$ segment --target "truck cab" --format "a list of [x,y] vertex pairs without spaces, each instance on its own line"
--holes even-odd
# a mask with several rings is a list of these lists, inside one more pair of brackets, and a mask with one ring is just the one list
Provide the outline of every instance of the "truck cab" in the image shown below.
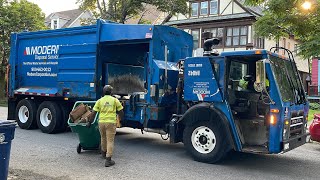
[[[218,161],[221,153],[223,154],[229,148],[237,151],[269,154],[285,152],[295,148],[305,143],[308,137],[307,128],[308,104],[301,80],[295,63],[293,59],[286,58],[266,50],[248,50],[244,51],[225,52],[218,56],[210,56],[191,58],[187,58],[184,62],[184,100],[189,103],[194,103],[193,107],[187,110],[181,119],[191,123],[187,126],[190,138],[185,138],[184,143],[188,145],[188,140],[190,146],[189,151],[195,159],[202,161]],[[218,140],[223,137],[227,137],[222,140]],[[205,159],[209,157],[211,160]]]

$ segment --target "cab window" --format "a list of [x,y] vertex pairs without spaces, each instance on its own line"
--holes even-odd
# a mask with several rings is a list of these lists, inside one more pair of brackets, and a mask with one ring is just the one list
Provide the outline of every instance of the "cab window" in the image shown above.
[[235,61],[232,61],[231,64],[230,69],[229,84],[228,88],[231,89],[235,90],[239,90],[239,82],[244,76],[248,74],[248,65],[247,63],[243,63]]

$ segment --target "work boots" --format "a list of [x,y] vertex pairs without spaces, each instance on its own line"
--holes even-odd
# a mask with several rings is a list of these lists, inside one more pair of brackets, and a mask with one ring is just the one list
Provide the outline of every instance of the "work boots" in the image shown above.
[[105,167],[109,167],[114,165],[115,163],[112,159],[111,161],[111,157],[106,157]]

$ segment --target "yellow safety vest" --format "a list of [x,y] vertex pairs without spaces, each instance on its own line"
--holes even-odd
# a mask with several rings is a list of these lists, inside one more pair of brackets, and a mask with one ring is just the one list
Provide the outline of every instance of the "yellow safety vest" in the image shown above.
[[246,90],[248,87],[248,81],[246,81],[243,79],[242,78],[239,82],[239,86],[243,89]]
[[266,79],[265,83],[267,89],[270,85],[270,83],[268,79]]
[[108,123],[116,123],[116,112],[122,110],[123,108],[119,100],[109,95],[105,95],[105,96],[99,99],[96,103],[93,109],[94,111],[99,112],[99,122]]

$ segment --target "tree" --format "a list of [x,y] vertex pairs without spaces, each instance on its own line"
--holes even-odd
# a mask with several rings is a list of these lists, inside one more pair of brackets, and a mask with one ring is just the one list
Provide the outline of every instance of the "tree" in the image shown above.
[[4,79],[10,51],[10,36],[12,32],[19,32],[27,30],[28,31],[34,31],[46,28],[45,23],[45,17],[44,13],[42,13],[40,8],[36,4],[28,2],[27,0],[0,0],[0,98],[3,97],[3,93],[4,85],[5,84]]
[[86,9],[90,9],[88,10],[94,11],[98,10],[98,17],[104,19],[122,23],[124,24],[127,20],[138,15],[144,16],[143,15],[147,4],[153,5],[157,7],[157,9],[168,14],[166,20],[174,15],[174,14],[179,13],[185,14],[189,12],[187,4],[188,0],[78,0],[77,3],[79,3],[81,8]]
[[255,31],[256,35],[269,38],[278,39],[281,37],[285,37],[293,34],[295,38],[301,42],[299,46],[299,55],[307,59],[312,57],[316,57],[320,55],[320,7],[319,9],[320,1],[318,0],[313,0],[314,3],[311,8],[307,10],[302,8],[302,4],[306,1],[304,0],[270,0],[266,1],[258,0],[246,0],[247,5],[261,5],[265,8],[263,16],[259,18],[255,24]]

